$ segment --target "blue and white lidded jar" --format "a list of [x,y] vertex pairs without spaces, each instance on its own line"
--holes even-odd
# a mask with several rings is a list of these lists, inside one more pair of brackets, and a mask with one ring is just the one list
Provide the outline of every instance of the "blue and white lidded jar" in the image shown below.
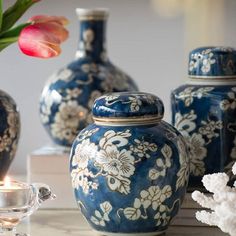
[[106,46],[106,26],[109,13],[107,9],[78,9],[76,10],[80,23],[79,44],[75,60],[53,74],[46,83],[41,96],[40,103],[40,118],[46,130],[56,144],[63,146],[71,147],[72,143],[79,131],[80,131],[92,122],[92,107],[95,99],[106,93],[112,92],[137,91],[138,89],[135,83],[130,77],[111,62],[108,57]]
[[163,103],[159,98],[151,94],[134,92],[135,93],[114,93],[103,96],[96,100],[93,107],[93,118],[95,123],[91,124],[81,131],[75,140],[72,147],[70,165],[72,184],[78,205],[86,219],[95,231],[102,235],[136,235],[140,233],[144,235],[158,235],[165,232],[171,220],[178,212],[186,190],[189,174],[189,164],[186,145],[183,137],[175,128],[162,120],[164,111]]
[[190,146],[190,172],[189,190],[197,188],[202,188],[201,180],[203,175],[218,172],[226,172],[230,174],[232,165],[236,160],[236,53],[235,49],[227,47],[203,47],[190,51],[188,72],[189,78],[187,84],[181,86],[174,90],[171,95],[172,105],[172,123],[186,138]]

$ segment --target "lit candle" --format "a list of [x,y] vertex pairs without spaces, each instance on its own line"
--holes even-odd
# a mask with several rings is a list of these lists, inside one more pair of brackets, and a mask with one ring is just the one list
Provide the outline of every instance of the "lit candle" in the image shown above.
[[28,202],[30,191],[30,187],[27,185],[26,184],[14,181],[11,181],[9,177],[7,177],[4,179],[5,180],[0,182],[0,208],[14,208],[26,206]]

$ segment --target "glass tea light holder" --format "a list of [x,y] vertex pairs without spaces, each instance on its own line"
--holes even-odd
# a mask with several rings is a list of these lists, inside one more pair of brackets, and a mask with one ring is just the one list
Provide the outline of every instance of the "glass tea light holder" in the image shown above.
[[30,215],[39,208],[39,207],[44,201],[55,198],[55,195],[51,193],[49,186],[44,184],[39,183],[35,184],[29,184],[15,181],[11,180],[6,176],[5,180],[0,182],[0,236],[30,236],[27,234],[21,234],[16,232],[16,227],[22,219]]

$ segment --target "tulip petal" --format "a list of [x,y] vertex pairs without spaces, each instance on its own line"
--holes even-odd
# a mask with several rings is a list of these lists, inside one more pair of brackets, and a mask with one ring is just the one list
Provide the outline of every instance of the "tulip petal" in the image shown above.
[[37,27],[43,31],[48,32],[46,33],[54,35],[60,42],[64,42],[68,37],[69,33],[64,27],[56,22],[48,22],[46,23],[42,23],[34,24],[38,26]]
[[29,56],[44,58],[48,58],[57,56],[59,55],[61,51],[60,46],[60,40],[52,34],[45,30],[44,30],[36,25],[31,25],[26,27],[22,30],[18,40],[18,44],[20,48],[23,53]]
[[62,25],[67,25],[69,23],[68,19],[63,16],[55,16],[41,15],[37,15],[32,17],[28,20],[33,22],[36,23],[41,23],[52,22],[56,22]]
[[60,43],[64,42],[68,38],[69,32],[63,27],[69,21],[64,17],[42,15],[38,15],[31,18],[30,21],[32,24],[26,27],[22,30],[18,39],[18,43],[20,48],[22,52],[30,56],[45,58],[53,57],[59,55],[61,51],[60,47]]

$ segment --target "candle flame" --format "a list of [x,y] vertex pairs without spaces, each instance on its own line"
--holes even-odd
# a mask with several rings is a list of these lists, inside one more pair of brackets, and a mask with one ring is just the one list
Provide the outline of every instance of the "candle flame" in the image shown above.
[[4,179],[4,186],[6,187],[10,187],[11,185],[11,181],[9,176],[6,176]]

